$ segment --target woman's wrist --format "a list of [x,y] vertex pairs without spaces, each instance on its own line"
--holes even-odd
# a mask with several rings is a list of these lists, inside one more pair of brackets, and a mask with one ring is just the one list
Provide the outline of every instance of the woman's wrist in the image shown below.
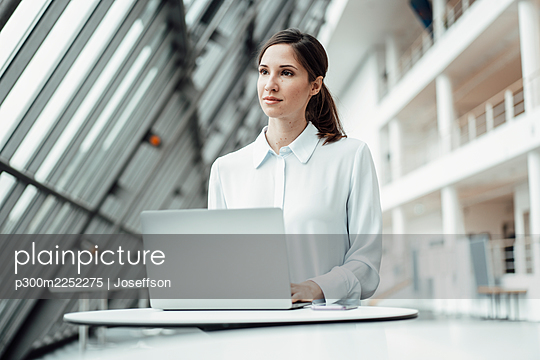
[[315,300],[318,299],[322,299],[324,298],[324,294],[322,290],[318,284],[312,280],[307,280],[306,283],[310,288],[313,295],[313,299]]

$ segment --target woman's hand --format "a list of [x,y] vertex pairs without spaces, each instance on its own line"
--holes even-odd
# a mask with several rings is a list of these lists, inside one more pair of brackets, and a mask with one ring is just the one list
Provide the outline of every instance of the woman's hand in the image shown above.
[[293,302],[304,301],[308,302],[317,299],[323,299],[324,295],[319,285],[312,281],[308,280],[298,284],[291,283],[291,297]]

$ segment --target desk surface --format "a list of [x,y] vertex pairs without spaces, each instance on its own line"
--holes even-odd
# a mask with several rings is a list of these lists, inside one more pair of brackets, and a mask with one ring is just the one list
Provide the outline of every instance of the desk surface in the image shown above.
[[540,360],[540,323],[448,318],[423,318],[421,313],[419,318],[400,321],[362,322],[347,322],[286,326],[277,326],[205,332],[195,328],[169,329],[108,329],[106,346],[87,350],[84,360],[117,360],[182,359],[186,360],[217,359],[229,360],[278,359],[300,359],[323,360],[338,359],[351,360],[362,359],[385,360],[451,360],[505,360],[509,359]]
[[364,306],[356,309],[340,311],[330,310],[313,310],[308,308],[293,310],[277,310],[255,311],[249,310],[241,311],[167,311],[152,309],[131,309],[95,311],[71,313],[64,315],[64,321],[80,325],[117,326],[144,326],[149,327],[176,326],[188,326],[238,324],[246,325],[253,324],[289,324],[346,321],[385,320],[413,318],[417,316],[418,310],[404,308],[370,307]]

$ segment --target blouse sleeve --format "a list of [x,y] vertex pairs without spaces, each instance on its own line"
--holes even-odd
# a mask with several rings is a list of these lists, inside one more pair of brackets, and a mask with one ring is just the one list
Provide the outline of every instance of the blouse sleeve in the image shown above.
[[347,206],[347,214],[349,243],[350,247],[345,256],[343,265],[334,267],[330,272],[312,279],[321,287],[327,302],[348,298],[365,299],[373,295],[379,284],[379,271],[382,253],[382,217],[377,177],[371,155],[367,145],[363,144],[356,152],[354,166],[351,178]]
[[219,170],[219,159],[216,159],[211,168],[209,179],[208,198],[208,209],[226,209],[227,207],[224,196],[222,186],[220,179]]

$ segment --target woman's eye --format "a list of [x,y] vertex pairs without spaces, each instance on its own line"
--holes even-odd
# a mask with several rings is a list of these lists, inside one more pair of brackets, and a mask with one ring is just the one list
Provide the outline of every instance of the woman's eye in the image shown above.
[[293,74],[292,72],[288,70],[284,70],[282,73],[283,75],[288,76],[292,76]]
[[264,69],[260,69],[259,72],[261,75],[266,75],[268,73],[266,69],[262,68]]

